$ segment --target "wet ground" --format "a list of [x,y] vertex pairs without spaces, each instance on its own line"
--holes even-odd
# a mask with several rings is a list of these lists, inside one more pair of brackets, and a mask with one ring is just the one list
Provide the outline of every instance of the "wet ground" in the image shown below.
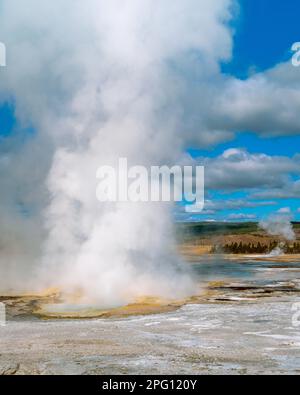
[[300,262],[280,262],[246,258],[242,261],[208,257],[203,259],[193,263],[193,268],[202,290],[198,296],[176,303],[165,303],[161,309],[152,300],[144,312],[131,309],[111,315],[107,318],[67,320],[49,319],[44,321],[36,312],[41,303],[55,302],[55,295],[52,300],[30,297],[1,299],[7,304],[8,318],[7,325],[0,328],[0,374],[205,374],[264,374],[300,374],[300,319],[294,314],[300,309],[300,281]]

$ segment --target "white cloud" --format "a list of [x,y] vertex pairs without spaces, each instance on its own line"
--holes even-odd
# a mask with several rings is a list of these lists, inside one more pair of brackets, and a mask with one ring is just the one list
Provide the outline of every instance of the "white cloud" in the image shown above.
[[294,181],[288,179],[284,185],[280,188],[276,188],[268,190],[264,190],[257,192],[253,193],[251,197],[254,199],[292,199],[296,198],[296,199],[300,198],[300,180]]
[[284,208],[280,208],[278,211],[279,214],[285,214],[290,215],[291,213],[291,211],[290,207],[282,207]]
[[264,72],[255,74],[246,80],[240,80],[233,78],[224,79],[219,89],[218,95],[214,97],[213,110],[208,112],[206,123],[213,130],[220,129],[231,132],[246,131],[253,131],[264,137],[293,135],[300,134],[300,121],[298,115],[298,111],[300,104],[300,87],[299,70],[292,66],[291,62],[275,65],[277,66]]
[[300,157],[296,156],[292,158],[281,156],[270,156],[262,153],[252,154],[243,149],[228,149],[220,156],[213,158],[198,158],[192,162],[199,163],[205,166],[206,172],[206,189],[232,191],[236,190],[265,188],[280,189],[289,181],[291,174],[299,174],[300,170]]

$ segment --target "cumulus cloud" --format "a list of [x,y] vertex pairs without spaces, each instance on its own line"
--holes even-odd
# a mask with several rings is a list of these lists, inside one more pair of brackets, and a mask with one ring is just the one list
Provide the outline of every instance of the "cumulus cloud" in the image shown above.
[[299,174],[300,157],[298,155],[292,158],[281,156],[271,156],[260,153],[250,153],[244,149],[233,148],[226,150],[221,156],[210,158],[198,158],[193,162],[204,165],[206,169],[206,188],[213,190],[223,190],[232,191],[245,189],[272,188],[282,188],[289,180],[291,174]]
[[277,65],[273,68],[264,72],[255,74],[246,80],[231,79],[227,81],[223,90],[216,103],[217,112],[216,117],[216,128],[219,124],[225,125],[225,130],[238,131],[246,130],[255,132],[265,137],[274,136],[294,135],[300,133],[300,121],[297,113],[300,103],[300,89],[299,70],[291,65],[291,62]]
[[199,136],[202,141],[208,145],[230,140],[236,132],[250,131],[264,137],[295,135],[300,133],[300,122],[297,114],[300,102],[300,93],[299,70],[292,66],[291,62],[279,64],[268,70],[256,73],[244,80],[227,76],[221,76],[212,82],[208,79],[201,84],[201,91],[205,93],[205,99],[201,100],[201,93],[196,91],[191,99],[189,115],[191,120],[186,123],[194,133],[193,141],[197,142],[197,138],[195,119],[195,109],[198,105],[198,112],[197,119],[199,135],[200,129],[205,131],[204,136]]
[[213,200],[205,200],[204,210],[199,213],[195,213],[191,216],[186,213],[183,206],[177,206],[174,211],[176,221],[202,220],[209,216],[218,216],[229,211],[233,211],[235,212],[229,215],[229,219],[255,219],[256,215],[252,214],[242,213],[236,213],[235,211],[239,210],[248,209],[254,209],[260,207],[264,207],[275,206],[277,203],[273,201],[258,201],[243,199],[219,199]]
[[287,62],[275,66],[263,72],[256,73],[244,80],[225,75],[215,75],[213,80],[209,74],[205,79],[199,77],[191,70],[187,70],[191,76],[190,84],[185,85],[185,90],[190,93],[189,99],[182,100],[182,107],[184,111],[184,121],[183,128],[190,146],[210,147],[222,142],[233,140],[237,132],[252,131],[263,137],[286,136],[300,134],[300,123],[298,115],[298,110],[300,103],[300,92],[299,69],[292,66],[291,62]]
[[282,209],[281,207],[278,211],[279,214],[284,214],[291,215],[291,211],[290,207],[283,207]]
[[[207,199],[205,203],[205,209],[201,215],[212,215],[227,210],[241,210],[247,208],[253,208],[276,205],[277,198],[288,198],[299,197],[299,181],[294,181],[295,177],[299,176],[300,168],[300,158],[298,154],[292,157],[274,155],[274,156],[261,153],[250,153],[246,149],[236,148],[232,148],[225,151],[220,155],[215,157],[198,158],[194,159],[186,157],[185,159],[187,163],[200,164],[205,166],[205,183],[207,194],[214,196],[215,192],[224,194],[224,197],[218,195],[217,199]],[[244,194],[244,198],[234,198],[230,195],[236,192]]]
[[294,181],[290,179],[281,187],[283,188],[276,188],[268,190],[264,190],[253,193],[252,196],[253,199],[294,199],[294,198],[298,199],[300,196],[300,180]]

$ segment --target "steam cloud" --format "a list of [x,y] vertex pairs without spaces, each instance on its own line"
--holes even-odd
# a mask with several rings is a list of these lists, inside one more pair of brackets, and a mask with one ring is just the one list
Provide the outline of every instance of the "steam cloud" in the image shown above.
[[269,234],[273,236],[283,236],[286,240],[291,241],[295,240],[296,236],[291,222],[292,220],[292,216],[290,211],[283,211],[273,214],[268,218],[260,222],[260,227],[265,230]]
[[[0,37],[7,47],[7,68],[0,72],[0,100],[14,102],[18,124],[14,134],[6,138],[1,146],[0,169],[2,183],[0,195],[0,227],[0,287],[23,290],[47,286],[58,286],[66,293],[80,292],[87,298],[105,305],[114,305],[127,302],[141,295],[179,296],[192,292],[193,283],[183,270],[179,259],[173,252],[173,241],[170,208],[164,204],[100,204],[95,197],[97,168],[102,165],[116,166],[120,157],[127,157],[130,165],[147,165],[174,164],[181,155],[186,144],[197,137],[186,129],[185,108],[190,99],[190,75],[196,76],[199,91],[205,80],[219,76],[219,60],[230,57],[232,42],[227,22],[231,17],[232,0],[158,0],[82,0],[39,1],[2,0],[0,12]],[[198,138],[201,142],[201,131],[197,130]]]

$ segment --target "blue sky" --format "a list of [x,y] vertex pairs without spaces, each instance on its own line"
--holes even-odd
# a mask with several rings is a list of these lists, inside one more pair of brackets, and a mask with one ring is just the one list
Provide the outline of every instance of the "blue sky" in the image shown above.
[[295,0],[240,0],[240,14],[238,20],[234,25],[236,31],[233,58],[231,62],[224,66],[224,71],[243,78],[252,67],[258,70],[265,70],[282,61],[289,59],[291,55],[290,51],[292,43],[299,41],[299,32],[300,34],[299,20],[300,4]]
[[[230,62],[222,65],[222,73],[241,79],[247,79],[252,73],[263,72],[282,62],[289,62],[292,56],[291,47],[294,42],[300,41],[300,27],[299,23],[300,3],[294,0],[241,0],[239,14],[233,25],[234,32],[235,30],[233,56]],[[209,157],[215,157],[220,155],[226,150],[232,148],[240,148],[245,149],[251,153],[264,153],[271,156],[285,156],[292,157],[298,154],[300,150],[300,135],[263,138],[250,131],[239,132],[233,141],[226,142],[205,150],[189,149],[190,154],[194,157],[202,156]],[[300,206],[299,198],[271,199],[276,205],[243,209],[235,210],[226,210],[210,215],[195,216],[194,219],[216,220],[226,220],[232,215],[239,214],[255,216],[259,219],[283,207],[290,207],[295,219],[300,220],[300,213],[296,212]],[[222,194],[208,190],[209,199],[216,200],[247,199],[248,192],[241,191]]]
[[[289,63],[292,55],[291,48],[293,43],[300,40],[300,27],[299,23],[300,3],[295,0],[240,0],[240,10],[232,25],[234,32],[233,58],[228,62],[221,65],[222,76],[229,79],[246,80],[257,73],[266,73],[277,65],[283,62]],[[289,207],[293,213],[295,219],[300,220],[300,215],[297,211],[300,206],[299,197],[296,193],[277,198],[280,188],[273,181],[274,197],[270,191],[270,197],[258,198],[259,194],[268,192],[268,179],[264,188],[261,183],[255,188],[238,188],[232,189],[208,188],[206,192],[209,207],[214,202],[221,204],[223,202],[231,207],[224,210],[207,208],[207,213],[193,218],[203,220],[227,220],[238,216],[253,219],[259,219],[283,207]],[[189,152],[193,158],[205,158],[213,163],[216,158],[222,164],[222,155],[229,150],[234,149],[248,152],[246,160],[256,162],[261,160],[259,155],[264,154],[276,164],[278,157],[284,157],[284,163],[289,159],[297,163],[300,144],[300,130],[296,133],[289,133],[284,130],[275,136],[251,130],[234,130],[235,137],[201,150],[190,146]],[[4,138],[10,135],[17,126],[17,122],[14,115],[14,105],[2,104],[0,108],[0,137]],[[292,188],[292,183],[299,179],[299,175],[287,170],[285,174],[281,174],[282,188]],[[232,208],[231,201],[239,201],[250,202],[251,207],[236,207]],[[257,202],[256,206],[253,202]]]
[[5,136],[9,135],[12,131],[14,127],[15,123],[14,110],[13,106],[12,106],[8,104],[5,104],[0,107],[1,132],[1,136]]

